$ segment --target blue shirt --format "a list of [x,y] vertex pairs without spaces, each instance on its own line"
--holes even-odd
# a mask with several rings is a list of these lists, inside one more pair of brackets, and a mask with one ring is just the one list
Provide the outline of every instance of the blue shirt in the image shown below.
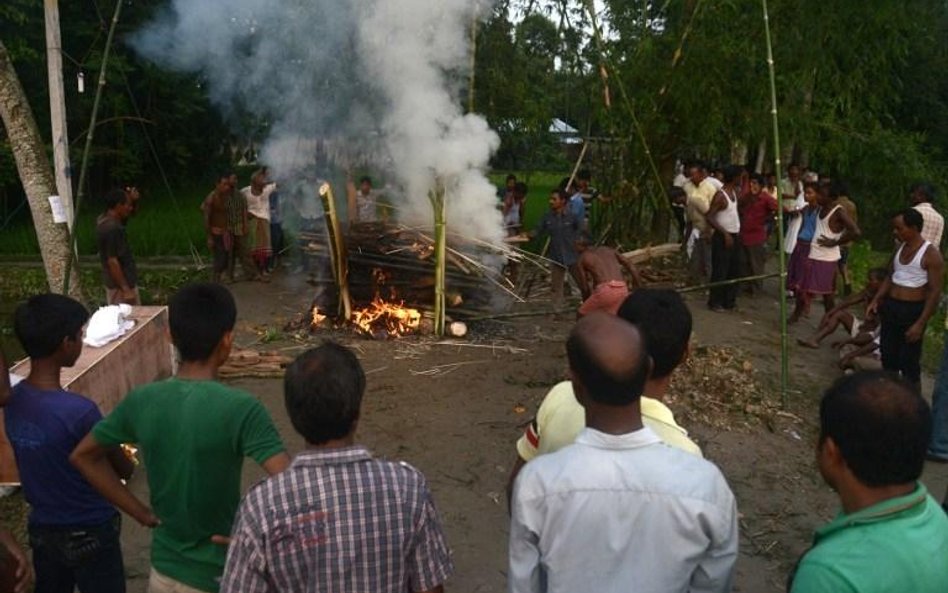
[[562,265],[567,266],[575,264],[578,259],[575,243],[579,236],[582,219],[574,216],[568,207],[560,213],[556,213],[551,210],[547,211],[539,222],[535,230],[535,235],[549,234],[550,240],[549,258]]
[[570,199],[568,203],[568,207],[573,216],[581,221],[585,219],[585,205],[582,194],[577,192]]
[[811,242],[813,239],[820,210],[819,208],[808,208],[803,210],[802,214],[803,218],[802,224],[798,236],[798,240],[801,241]]
[[93,488],[69,462],[69,455],[102,416],[95,403],[83,396],[64,390],[42,390],[22,381],[13,388],[11,397],[4,411],[6,432],[15,454],[25,496],[31,507],[29,525],[58,526],[92,526],[106,522],[116,514],[114,507]]

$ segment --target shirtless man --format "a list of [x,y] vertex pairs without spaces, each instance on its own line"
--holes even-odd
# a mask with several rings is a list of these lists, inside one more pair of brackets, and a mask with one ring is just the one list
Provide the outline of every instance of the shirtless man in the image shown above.
[[634,287],[644,286],[636,267],[614,249],[607,247],[590,247],[586,241],[580,241],[575,245],[580,255],[578,264],[579,268],[580,289],[585,298],[577,314],[581,317],[596,311],[603,311],[611,314],[615,314],[629,292],[623,272],[624,268],[632,276]]

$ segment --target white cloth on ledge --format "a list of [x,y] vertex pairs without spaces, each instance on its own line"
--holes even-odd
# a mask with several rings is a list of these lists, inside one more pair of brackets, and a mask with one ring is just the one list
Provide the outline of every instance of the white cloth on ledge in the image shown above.
[[84,341],[86,345],[93,347],[101,347],[121,337],[135,326],[135,322],[125,318],[132,313],[132,307],[127,304],[102,306],[92,315],[86,327]]

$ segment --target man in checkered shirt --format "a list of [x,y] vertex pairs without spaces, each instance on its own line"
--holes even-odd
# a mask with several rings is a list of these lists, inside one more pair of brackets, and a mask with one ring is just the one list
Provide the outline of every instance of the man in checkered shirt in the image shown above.
[[338,344],[328,343],[300,355],[287,369],[284,384],[286,409],[294,427],[305,439],[308,447],[296,457],[288,469],[250,490],[240,506],[221,586],[221,593],[318,592],[322,593],[351,592],[395,593],[440,592],[453,566],[434,504],[423,475],[409,464],[377,460],[354,440],[366,378],[356,355]]

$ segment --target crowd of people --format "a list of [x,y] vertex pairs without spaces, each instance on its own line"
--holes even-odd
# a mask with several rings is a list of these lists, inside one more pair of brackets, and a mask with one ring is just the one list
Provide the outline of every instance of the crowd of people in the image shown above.
[[[367,376],[354,352],[330,341],[299,356],[284,372],[286,415],[307,446],[291,460],[268,411],[254,395],[216,380],[233,347],[237,303],[222,282],[240,262],[245,277],[265,282],[282,236],[276,187],[262,168],[237,192],[235,175],[224,173],[202,205],[209,249],[214,253],[213,282],[184,286],[169,302],[169,330],[180,361],[175,377],[135,388],[105,418],[90,399],[62,388],[61,372],[78,361],[88,312],[82,304],[64,295],[38,294],[16,308],[13,330],[31,361],[30,375],[12,388],[0,372],[0,403],[30,509],[28,524],[32,561],[4,531],[0,540],[16,563],[17,593],[35,579],[36,593],[125,592],[126,575],[120,542],[121,512],[152,531],[149,593],[320,591],[441,592],[455,564],[425,476],[409,464],[376,458],[356,440]],[[934,192],[924,183],[912,188],[912,204],[891,220],[897,243],[889,267],[870,269],[865,289],[835,303],[836,277],[851,285],[845,265],[848,246],[860,236],[855,207],[843,183],[809,177],[794,166],[780,183],[732,165],[713,172],[698,161],[686,165],[687,179],[669,193],[681,210],[683,243],[694,280],[710,284],[707,306],[713,311],[734,310],[741,285],[750,294],[760,291],[778,207],[784,210],[790,286],[796,305],[792,320],[808,315],[813,298],[822,297],[825,311],[814,336],[798,342],[813,349],[843,327],[840,366],[855,371],[835,382],[820,399],[817,463],[821,476],[840,497],[841,514],[819,530],[788,578],[790,593],[905,591],[932,593],[948,588],[948,492],[941,508],[919,480],[926,459],[948,462],[948,347],[930,407],[919,395],[921,338],[941,296],[943,220],[933,207]],[[512,592],[640,591],[730,591],[738,563],[739,509],[726,477],[703,453],[662,400],[678,367],[689,357],[693,316],[674,290],[644,287],[637,269],[612,248],[591,246],[587,207],[598,197],[585,170],[550,193],[548,209],[530,235],[548,237],[554,306],[562,304],[567,271],[584,299],[565,345],[570,378],[552,387],[518,441],[509,481],[508,589]],[[108,302],[139,304],[136,268],[124,229],[141,196],[133,186],[108,193],[96,234]],[[346,184],[352,222],[373,223],[387,216],[369,178]],[[501,193],[503,221],[512,237],[521,233],[527,187],[511,175]],[[125,485],[136,467],[124,443],[139,445],[147,472],[148,500],[141,500]],[[241,495],[240,476],[245,457],[259,464],[270,477]],[[879,365],[861,363],[878,351]]]
[[[32,564],[6,533],[0,539],[16,560],[20,592],[35,575],[37,593],[125,591],[120,511],[152,530],[149,593],[320,591],[442,592],[455,564],[425,476],[409,464],[376,458],[356,440],[367,378],[355,353],[331,341],[300,355],[284,372],[284,400],[288,418],[307,446],[291,460],[267,409],[251,393],[217,382],[217,371],[232,351],[237,307],[226,286],[209,283],[185,286],[169,300],[169,330],[181,361],[175,377],[134,388],[105,418],[90,399],[62,388],[61,372],[79,358],[88,312],[80,303],[64,295],[40,294],[17,307],[14,331],[31,360],[30,376],[11,388],[0,373],[0,401],[28,503]],[[730,591],[738,561],[739,510],[726,478],[702,453],[662,400],[674,373],[690,353],[693,316],[674,290],[642,288],[625,297],[614,314],[595,311],[578,320],[565,343],[570,379],[553,387],[518,443],[508,489],[510,519],[508,588],[511,592],[638,591]],[[919,481],[932,428],[931,410],[910,382],[885,371],[862,371],[836,381],[821,398],[817,458],[820,474],[840,497],[840,516],[819,530],[790,577],[790,593],[901,591],[940,593],[948,583],[948,516]],[[147,471],[149,500],[140,499],[124,484],[135,468],[122,443],[138,443]],[[241,466],[248,456],[271,476],[240,496]]]

